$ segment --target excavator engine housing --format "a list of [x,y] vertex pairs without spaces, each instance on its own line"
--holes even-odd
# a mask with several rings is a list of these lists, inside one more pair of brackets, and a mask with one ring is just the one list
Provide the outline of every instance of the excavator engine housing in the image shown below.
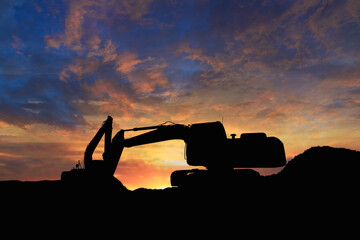
[[245,168],[257,168],[280,167],[285,165],[286,163],[285,153],[283,144],[277,137],[267,137],[265,133],[245,133],[241,134],[240,138],[227,138],[225,130],[221,122],[212,122],[210,123],[204,123],[194,124],[189,127],[189,132],[188,136],[185,140],[186,146],[186,156],[187,164],[191,166],[204,166],[209,169],[222,169]]

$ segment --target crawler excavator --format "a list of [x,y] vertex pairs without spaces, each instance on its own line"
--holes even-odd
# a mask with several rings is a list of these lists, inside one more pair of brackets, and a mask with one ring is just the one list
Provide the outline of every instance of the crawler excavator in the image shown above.
[[[267,137],[265,133],[242,133],[238,139],[235,134],[231,134],[231,138],[227,138],[226,132],[221,122],[213,122],[197,123],[189,125],[176,124],[169,122],[160,125],[128,129],[121,129],[112,139],[112,117],[108,116],[106,120],[88,145],[84,154],[84,169],[78,169],[78,168],[63,172],[61,176],[62,181],[70,182],[75,181],[100,180],[113,177],[115,171],[124,148],[128,148],[136,146],[175,139],[179,139],[185,141],[185,158],[188,165],[192,166],[205,167],[205,169],[179,170],[173,172],[170,177],[172,186],[180,187],[199,186],[207,186],[216,183],[222,183],[229,184],[256,179],[260,176],[259,173],[250,169],[257,168],[268,168],[281,167],[286,164],[285,150],[282,142],[277,137]],[[93,153],[103,136],[105,137],[103,160],[92,160]],[[145,131],[149,131],[127,139],[124,138],[124,133],[128,131]]]

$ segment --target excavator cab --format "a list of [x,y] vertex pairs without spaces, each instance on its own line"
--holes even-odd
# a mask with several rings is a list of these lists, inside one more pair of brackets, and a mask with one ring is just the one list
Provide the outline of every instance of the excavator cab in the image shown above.
[[186,156],[187,164],[191,166],[203,166],[207,168],[210,168],[214,166],[226,165],[227,163],[221,160],[224,156],[224,151],[223,151],[226,146],[226,134],[225,130],[223,126],[220,122],[210,122],[206,123],[199,123],[190,125],[187,138],[185,139],[186,149]]
[[[180,170],[176,171],[171,174],[171,182],[172,186],[182,187],[195,185],[198,186],[203,186],[212,182],[216,182],[218,178],[224,179],[229,182],[235,182],[247,180],[253,180],[259,178],[259,173],[249,168],[267,168],[280,167],[286,164],[285,150],[282,142],[277,137],[267,137],[265,133],[242,133],[238,139],[235,134],[231,134],[232,138],[228,139],[225,130],[221,122],[215,122],[199,123],[188,125],[169,123],[153,126],[120,130],[113,138],[111,137],[112,131],[112,118],[109,116],[98,131],[87,147],[84,156],[84,161],[85,169],[74,169],[70,171],[62,173],[62,180],[67,181],[75,179],[105,179],[113,176],[122,153],[123,149],[140,145],[176,139],[182,139],[185,143],[185,156],[188,165],[205,167],[207,169]],[[103,161],[97,161],[92,159],[93,153],[99,142],[104,135],[105,141],[103,157]],[[149,131],[127,139],[123,138],[126,131],[145,131]]]

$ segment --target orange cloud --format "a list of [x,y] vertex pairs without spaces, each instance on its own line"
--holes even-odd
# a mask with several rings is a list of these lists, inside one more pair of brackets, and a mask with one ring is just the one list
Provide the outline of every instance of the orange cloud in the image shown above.
[[92,84],[85,84],[84,86],[93,96],[95,100],[90,101],[89,104],[105,115],[111,115],[138,121],[149,113],[156,111],[160,113],[158,107],[150,102],[148,103],[145,101],[140,101],[136,97],[131,95],[132,94],[126,91],[126,90],[119,87],[116,82],[113,82],[104,80],[100,80]]
[[101,39],[98,37],[96,36],[92,39],[94,39],[91,43],[91,50],[88,55],[88,57],[91,57],[98,56],[103,58],[103,63],[110,62],[116,60],[118,57],[117,50],[117,46],[111,40],[107,40],[105,43],[103,48],[100,48],[99,44],[101,43]]
[[13,35],[11,35],[14,41],[13,42],[12,44],[11,42],[11,46],[15,49],[20,50],[24,48],[25,46],[25,45],[22,40],[18,37],[12,34]]
[[69,71],[73,72],[75,74],[79,77],[80,77],[85,74],[94,72],[98,67],[99,65],[99,61],[95,58],[88,58],[86,59],[77,59],[75,60],[75,64],[72,64],[68,66]]
[[[111,0],[81,0],[77,1],[69,1],[68,11],[65,20],[65,28],[63,33],[52,35],[45,35],[45,42],[47,43],[47,47],[53,47],[58,49],[62,45],[76,51],[84,50],[84,44],[88,44],[93,49],[97,49],[100,40],[95,37],[90,38],[87,36],[94,36],[98,31],[96,27],[98,21],[107,21],[107,15],[110,11],[115,15],[125,15],[129,16],[131,20],[135,21],[146,22],[142,18],[148,11],[148,7],[152,1],[148,0],[127,0],[123,1]],[[87,25],[85,28],[84,23],[85,19],[87,19]]]
[[86,58],[84,59],[78,58],[74,60],[74,64],[69,65],[58,74],[59,80],[66,82],[70,79],[71,75],[70,76],[71,73],[75,74],[79,81],[80,80],[81,80],[83,75],[92,73],[97,70],[100,65],[99,59],[95,58]]
[[[92,93],[94,97],[100,99],[91,103],[97,105],[102,112],[117,112],[121,111],[125,115],[131,115],[131,111],[135,106],[135,102],[131,98],[126,92],[119,88],[114,86],[113,82],[102,80],[100,80],[91,85],[87,84],[86,83],[85,88]],[[108,99],[103,99],[104,94],[108,95]]]
[[65,31],[63,37],[62,35],[63,40],[63,44],[68,47],[70,47],[74,50],[81,50],[82,46],[81,45],[81,38],[83,33],[83,29],[82,27],[84,20],[84,16],[86,12],[87,11],[83,8],[87,5],[86,2],[80,2],[74,1],[76,2],[71,2],[71,6],[69,8],[69,12],[67,17],[65,21]]
[[187,59],[201,61],[199,62],[207,64],[212,67],[215,73],[217,73],[221,71],[225,68],[226,64],[223,60],[219,55],[211,56],[206,56],[201,49],[196,49],[190,48],[189,43],[185,43],[181,44],[178,50],[179,53],[183,53],[188,54],[186,57]]
[[117,68],[115,69],[118,71],[120,71],[126,74],[130,73],[134,68],[135,66],[136,65],[143,62],[143,60],[137,59],[137,54],[129,52],[125,52],[118,57],[116,63]]
[[163,73],[162,69],[166,66],[164,65],[156,65],[151,69],[147,69],[147,71],[143,74],[137,75],[139,74],[135,74],[130,77],[130,80],[133,84],[136,90],[140,93],[150,93],[154,91],[156,87],[165,87],[168,85],[168,81],[167,76]]
[[46,46],[47,48],[50,47],[58,49],[60,47],[61,43],[61,42],[58,38],[58,37],[50,35],[46,35],[45,34],[44,39],[47,45]]
[[22,180],[58,179],[60,178],[61,171],[71,168],[76,162],[82,158],[83,151],[79,149],[74,144],[50,142],[45,143],[43,142],[0,142],[0,179],[3,180],[15,179]]

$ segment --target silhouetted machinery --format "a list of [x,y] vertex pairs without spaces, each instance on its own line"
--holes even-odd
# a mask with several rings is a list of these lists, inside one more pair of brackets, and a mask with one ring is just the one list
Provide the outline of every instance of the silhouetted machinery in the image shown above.
[[[63,172],[61,178],[64,181],[75,181],[81,179],[102,179],[113,176],[124,148],[175,139],[182,139],[185,143],[185,157],[188,165],[193,166],[202,166],[207,169],[178,170],[171,173],[171,185],[180,187],[185,186],[191,186],[208,185],[219,181],[219,178],[226,183],[236,182],[246,179],[254,179],[259,176],[258,172],[248,169],[251,168],[271,168],[284,166],[286,163],[285,153],[283,144],[277,137],[267,137],[265,133],[245,133],[241,134],[240,138],[236,138],[236,134],[231,134],[232,138],[228,139],[222,123],[218,122],[210,122],[187,125],[177,124],[167,122],[161,125],[120,130],[112,139],[112,117],[108,116],[106,120],[88,145],[84,154],[84,169],[74,169],[70,171]],[[98,144],[103,136],[105,137],[103,160],[93,160],[92,156]],[[124,135],[125,131],[143,131],[146,130],[152,130],[125,140]]]

